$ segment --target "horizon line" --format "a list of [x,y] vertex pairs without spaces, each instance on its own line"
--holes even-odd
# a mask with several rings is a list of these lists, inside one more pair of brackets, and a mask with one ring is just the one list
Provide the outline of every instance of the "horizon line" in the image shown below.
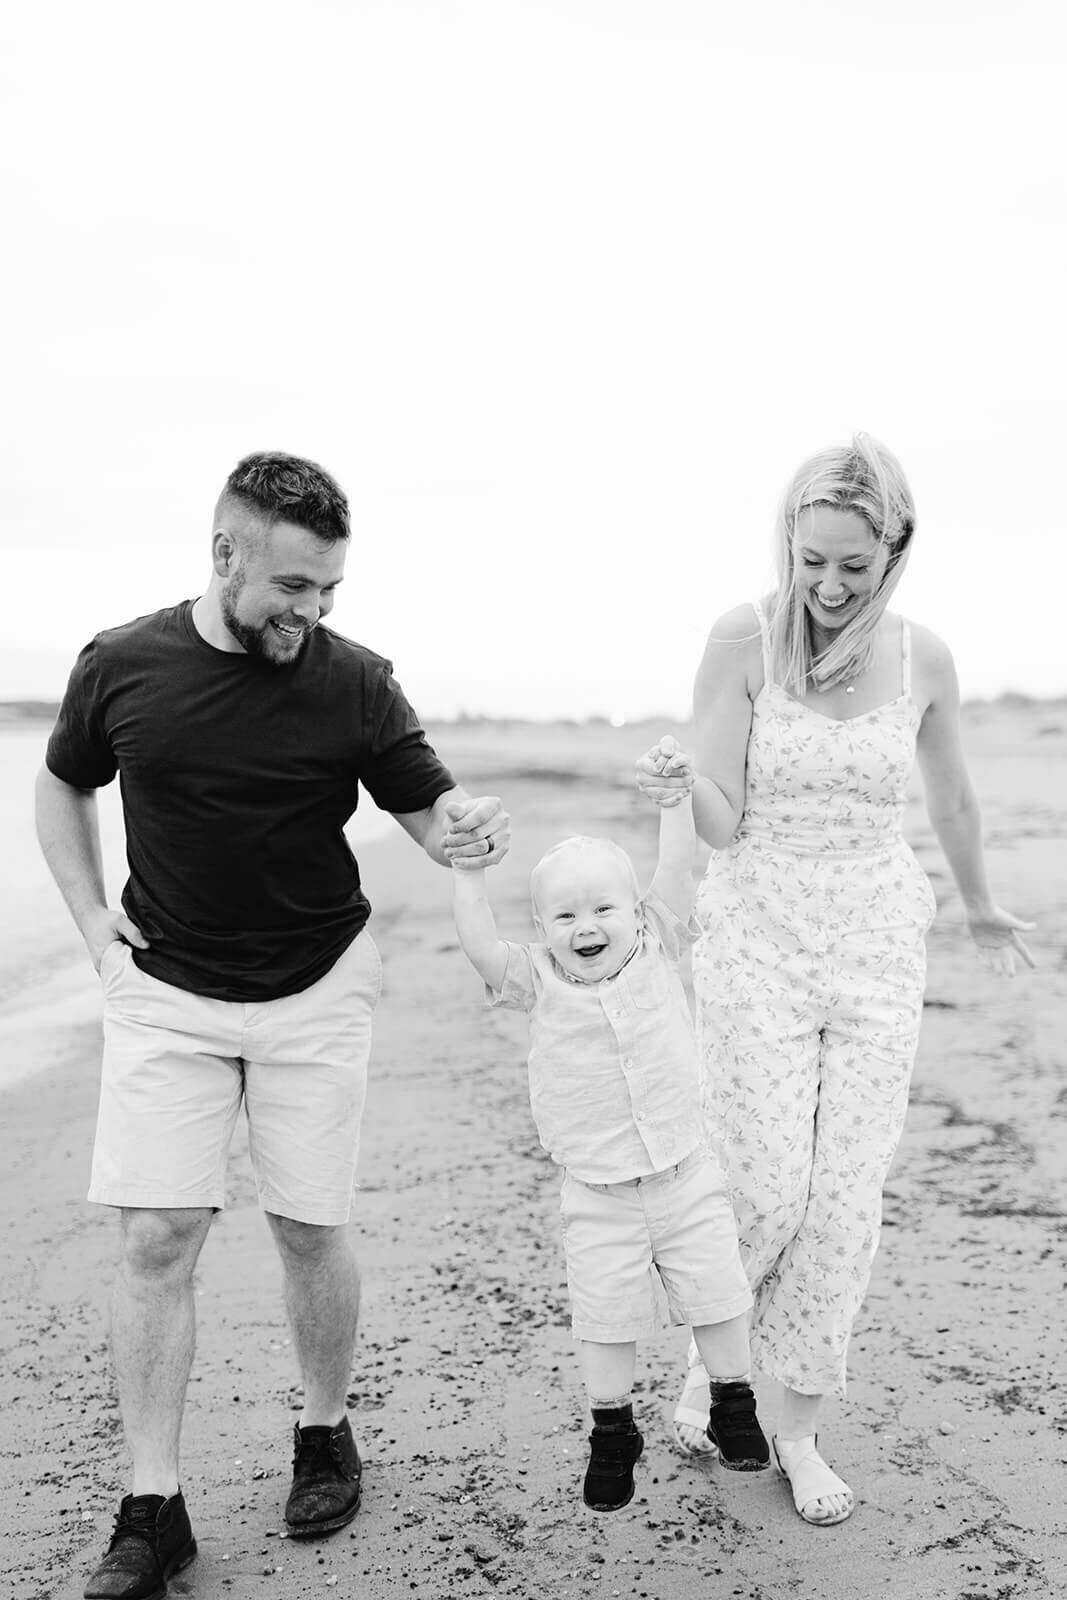
[[[580,716],[548,713],[541,715],[502,712],[496,713],[461,710],[453,713],[425,714],[424,723],[455,725],[511,724],[580,726],[601,725],[619,728],[650,723],[671,723],[686,725],[692,721],[691,714],[684,717],[665,712],[651,712],[624,716],[602,712],[590,712]],[[1047,695],[1037,695],[1022,691],[1009,689],[992,696],[973,696],[961,700],[961,709],[989,707],[1020,709],[1027,707],[1067,707],[1067,690]],[[56,720],[61,702],[50,698],[19,697],[9,700],[0,698],[0,722],[12,723]]]

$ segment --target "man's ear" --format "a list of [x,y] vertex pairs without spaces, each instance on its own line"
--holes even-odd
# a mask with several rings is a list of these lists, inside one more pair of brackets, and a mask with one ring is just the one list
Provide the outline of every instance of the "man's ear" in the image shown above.
[[226,527],[219,527],[213,531],[211,549],[213,569],[219,577],[228,577],[232,574],[238,562],[238,551],[236,542],[231,532]]

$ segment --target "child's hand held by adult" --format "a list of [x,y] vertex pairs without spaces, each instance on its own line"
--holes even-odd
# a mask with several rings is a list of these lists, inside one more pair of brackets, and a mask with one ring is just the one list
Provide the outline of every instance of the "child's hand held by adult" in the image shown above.
[[691,792],[695,776],[690,758],[680,749],[673,735],[665,735],[636,762],[637,783],[642,792],[659,806],[676,806]]
[[444,810],[450,824],[441,835],[441,848],[451,866],[460,866],[465,870],[494,865],[507,853],[510,845],[510,819],[500,799],[494,796],[484,796],[472,800],[447,802]]

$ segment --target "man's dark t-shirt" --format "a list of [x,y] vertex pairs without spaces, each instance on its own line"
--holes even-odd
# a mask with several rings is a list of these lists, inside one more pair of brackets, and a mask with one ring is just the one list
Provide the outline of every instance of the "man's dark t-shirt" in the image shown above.
[[151,944],[133,958],[147,974],[199,995],[233,1001],[264,1001],[304,990],[327,972],[364,926],[370,911],[343,828],[356,807],[360,782],[382,809],[393,812],[421,811],[455,784],[431,748],[385,659],[319,625],[293,666],[274,666],[247,654],[218,651],[199,636],[189,601],[98,635],[81,653],[72,673],[45,759],[54,776],[75,787],[90,790],[120,777],[130,875],[121,904]]

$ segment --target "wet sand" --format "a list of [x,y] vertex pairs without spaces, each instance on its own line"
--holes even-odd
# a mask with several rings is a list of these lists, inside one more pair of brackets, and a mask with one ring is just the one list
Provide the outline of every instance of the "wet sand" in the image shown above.
[[[686,1339],[679,1329],[642,1348],[635,1401],[647,1440],[634,1503],[613,1517],[587,1512],[579,1497],[587,1430],[556,1232],[558,1174],[539,1148],[526,1105],[523,1019],[487,1013],[452,933],[448,879],[399,834],[360,853],[387,976],[378,1019],[357,1211],[365,1300],[350,1406],[366,1467],[363,1507],[352,1528],[316,1545],[282,1537],[291,1425],[299,1400],[276,1263],[256,1203],[242,1138],[232,1153],[229,1207],[212,1228],[198,1275],[199,1345],[186,1415],[183,1478],[201,1553],[170,1586],[171,1595],[296,1597],[331,1592],[371,1597],[529,1596],[868,1600],[1034,1600],[1067,1591],[1067,1403],[1063,1358],[1067,1094],[1067,706],[971,709],[966,743],[986,818],[995,891],[1003,904],[1041,924],[1032,941],[1041,969],[1004,984],[985,971],[961,936],[959,905],[920,806],[912,805],[908,831],[942,903],[931,937],[928,1003],[908,1125],[888,1186],[883,1241],[852,1349],[849,1401],[827,1406],[820,1443],[857,1492],[856,1516],[834,1530],[802,1525],[778,1474],[732,1475],[673,1455],[667,1425]],[[103,1549],[127,1470],[105,1344],[115,1218],[84,1201],[96,1097],[100,1007],[91,972],[79,966],[2,1002],[0,1051],[15,1079],[0,1098],[8,1156],[1,1179],[5,1271],[0,1284],[2,1545],[0,1591],[23,1600],[70,1600]],[[526,873],[544,846],[569,831],[607,832],[628,847],[645,873],[655,857],[655,817],[630,790],[631,761],[661,728],[470,726],[436,729],[436,744],[469,789],[503,793],[516,822],[513,854],[492,877],[501,932],[527,936]],[[760,1383],[761,1414],[774,1421],[775,1386]]]

